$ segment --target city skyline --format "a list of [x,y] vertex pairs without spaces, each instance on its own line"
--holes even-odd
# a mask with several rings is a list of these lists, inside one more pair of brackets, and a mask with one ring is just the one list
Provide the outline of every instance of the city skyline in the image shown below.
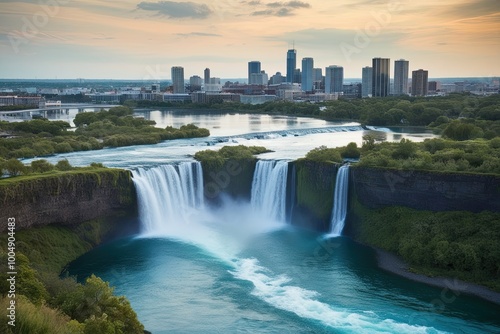
[[406,1],[346,2],[326,3],[318,0],[278,2],[264,1],[218,1],[214,3],[196,0],[188,2],[124,0],[118,3],[100,0],[87,1],[71,0],[5,0],[0,6],[0,78],[47,78],[142,79],[161,80],[170,79],[170,67],[183,65],[186,77],[202,74],[207,66],[217,78],[245,78],[248,61],[258,60],[269,75],[279,72],[287,74],[286,50],[297,49],[296,60],[312,57],[317,68],[325,68],[335,63],[344,68],[344,78],[360,78],[363,67],[370,66],[372,57],[410,60],[410,70],[425,68],[435,77],[491,77],[500,75],[500,65],[497,59],[500,49],[500,11],[497,1],[490,0],[433,2],[425,0],[417,4]]

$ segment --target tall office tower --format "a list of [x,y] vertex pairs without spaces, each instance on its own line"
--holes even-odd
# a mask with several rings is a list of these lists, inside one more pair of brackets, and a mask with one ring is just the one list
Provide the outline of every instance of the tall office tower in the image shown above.
[[260,74],[261,72],[261,63],[258,61],[252,61],[248,62],[248,84],[254,84],[252,81],[252,74]]
[[395,61],[394,74],[394,86],[393,95],[399,95],[408,94],[408,79],[409,65],[409,61],[402,59]]
[[302,78],[302,74],[301,69],[296,68],[294,71],[293,82],[294,83],[301,83]]
[[202,78],[196,75],[190,77],[190,89],[192,92],[197,91],[201,91],[202,82],[203,82]]
[[294,72],[296,68],[296,50],[294,49],[290,49],[287,53],[287,67],[286,78],[286,82],[293,83],[294,81]]
[[428,92],[428,72],[427,70],[419,69],[420,70],[412,71],[412,96],[426,96]]
[[307,92],[312,92],[313,90],[313,73],[314,63],[313,58],[303,58],[302,61],[302,70],[301,87],[302,91]]
[[334,65],[333,65],[326,68],[325,77],[325,93],[328,94],[335,93],[339,93],[343,91],[343,67]]
[[209,84],[210,82],[210,69],[208,68],[207,67],[204,71],[204,84]]
[[184,68],[179,66],[175,66],[171,68],[171,74],[173,86],[173,93],[176,94],[181,94],[185,93],[184,71]]
[[372,95],[372,67],[367,67],[362,68],[362,97],[368,97]]
[[323,91],[324,89],[323,73],[321,68],[314,68],[313,71],[313,90],[316,91]]
[[322,68],[314,68],[313,71],[313,81],[315,82],[324,80],[323,79]]
[[388,95],[390,91],[390,58],[372,58],[372,97],[384,97]]

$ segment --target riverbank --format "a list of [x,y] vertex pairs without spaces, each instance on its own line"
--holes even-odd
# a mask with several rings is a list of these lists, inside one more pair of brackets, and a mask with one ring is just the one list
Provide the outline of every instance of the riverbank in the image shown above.
[[410,267],[405,261],[396,255],[376,247],[370,247],[375,250],[379,268],[405,278],[418,282],[450,290],[457,296],[462,293],[472,295],[500,305],[500,293],[491,290],[485,287],[468,282],[463,281],[455,278],[439,277],[431,277],[409,271]]

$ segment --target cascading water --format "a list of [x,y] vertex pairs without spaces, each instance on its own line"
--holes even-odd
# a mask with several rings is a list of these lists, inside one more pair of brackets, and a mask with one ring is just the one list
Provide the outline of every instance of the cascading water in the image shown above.
[[264,160],[258,160],[253,179],[251,193],[251,206],[257,211],[261,212],[267,217],[282,223],[286,223],[286,189],[288,169],[288,161]]
[[349,165],[342,165],[337,172],[336,181],[334,195],[333,212],[332,210],[331,227],[330,236],[336,237],[341,235],[345,222],[347,211],[348,191],[348,187]]
[[202,168],[200,162],[188,162],[177,165],[164,165],[149,169],[148,170],[141,168],[133,172],[133,180],[136,186],[138,196],[139,210],[143,228],[143,233],[148,234],[158,234],[166,231],[169,225],[188,223],[188,216],[198,209],[203,208],[203,185]]

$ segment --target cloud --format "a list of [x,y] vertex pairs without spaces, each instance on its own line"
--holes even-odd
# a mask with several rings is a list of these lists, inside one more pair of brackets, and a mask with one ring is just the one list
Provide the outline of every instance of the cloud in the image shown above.
[[452,6],[446,8],[445,13],[460,18],[467,18],[480,16],[500,13],[500,0],[477,0],[475,1],[469,2]]
[[189,33],[181,33],[177,34],[177,36],[186,37],[222,37],[222,35],[218,34],[209,33],[197,32],[193,32]]
[[284,5],[280,2],[274,2],[266,4],[267,7],[276,8],[282,7]]
[[295,8],[310,8],[311,6],[311,5],[305,2],[299,1],[291,1],[287,3],[285,3],[285,6]]
[[[267,9],[258,10],[253,12],[251,15],[256,16],[273,16],[282,17],[291,16],[295,15],[294,10],[302,8],[310,8],[311,6],[310,4],[305,2],[299,1],[290,1],[288,2],[271,2],[264,5]],[[261,4],[261,1],[252,1],[246,4],[256,6]]]
[[190,2],[159,1],[161,2],[142,2],[137,5],[137,8],[144,10],[156,12],[160,15],[166,16],[170,18],[183,18],[202,19],[206,18],[213,13],[207,5]]

